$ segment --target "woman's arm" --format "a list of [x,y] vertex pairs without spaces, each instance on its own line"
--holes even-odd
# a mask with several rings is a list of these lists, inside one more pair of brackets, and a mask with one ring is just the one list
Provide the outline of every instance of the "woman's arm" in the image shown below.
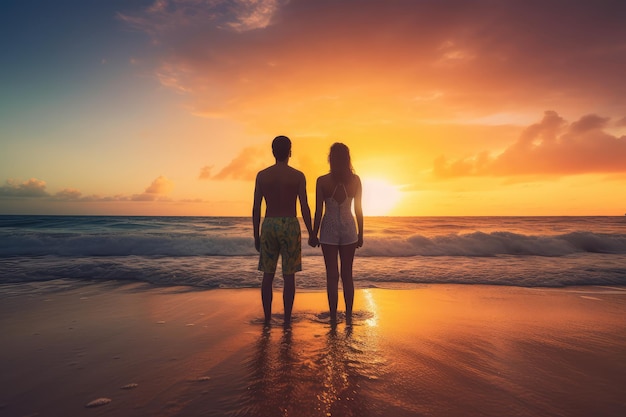
[[360,178],[355,174],[356,185],[356,189],[354,201],[355,214],[356,216],[358,231],[358,236],[357,247],[361,247],[363,244],[363,235],[364,225],[362,205],[362,186]]
[[323,188],[321,182],[323,177],[318,177],[316,184],[316,200],[314,220],[313,229],[313,235],[316,244],[311,246],[319,246],[318,233],[320,228],[323,211],[324,197],[323,192]]

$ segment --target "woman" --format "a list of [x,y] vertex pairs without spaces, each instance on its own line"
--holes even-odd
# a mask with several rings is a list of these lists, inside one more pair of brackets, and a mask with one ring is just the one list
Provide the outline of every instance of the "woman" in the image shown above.
[[[329,305],[331,322],[336,324],[337,316],[338,292],[338,282],[341,277],[346,308],[346,324],[352,324],[352,314],[354,295],[354,286],[352,273],[353,263],[356,248],[363,246],[362,185],[359,177],[355,174],[351,164],[349,149],[345,144],[336,143],[331,146],[329,155],[330,173],[319,177],[316,184],[316,206],[313,233],[310,239],[311,246],[317,246],[321,243],[326,268],[327,282],[327,293]],[[352,204],[353,200],[356,217],[356,225],[352,212]],[[338,257],[341,263],[339,271]]]

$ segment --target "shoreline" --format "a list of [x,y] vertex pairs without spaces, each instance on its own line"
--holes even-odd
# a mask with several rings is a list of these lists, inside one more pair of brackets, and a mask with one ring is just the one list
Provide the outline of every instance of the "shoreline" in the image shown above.
[[[3,284],[0,290],[0,324],[5,336],[0,353],[5,360],[1,374],[0,413],[5,415],[164,416],[227,415],[376,416],[393,415],[490,416],[505,415],[622,416],[626,410],[626,319],[626,286],[541,288],[453,284],[428,284],[412,289],[360,289],[356,290],[354,326],[329,326],[325,290],[297,290],[291,329],[283,329],[281,291],[275,291],[273,325],[264,328],[259,289],[202,289],[186,287],[155,287],[148,284],[109,282],[47,289],[38,293],[26,284]],[[92,408],[85,405],[102,397],[111,401]],[[343,311],[341,296],[338,310]]]
[[[258,286],[228,287],[198,286],[182,284],[161,284],[144,281],[137,281],[118,279],[91,279],[59,278],[25,282],[20,281],[0,282],[0,300],[5,298],[22,295],[34,296],[65,291],[72,291],[97,286],[113,289],[132,286],[134,291],[181,292],[236,291],[260,291],[260,280]],[[615,290],[619,294],[626,291],[626,284],[599,284],[595,283],[564,285],[515,285],[507,283],[496,283],[444,282],[383,282],[360,287],[355,281],[355,291],[375,290],[392,291],[404,291],[421,290],[434,287],[452,287],[517,289],[522,290],[560,290],[572,292],[602,292]],[[303,293],[326,293],[326,288],[297,286],[301,284],[296,277],[296,294]],[[277,275],[274,281],[274,294],[282,296],[282,278]],[[341,293],[341,279],[338,284]],[[306,275],[299,280],[307,279]]]

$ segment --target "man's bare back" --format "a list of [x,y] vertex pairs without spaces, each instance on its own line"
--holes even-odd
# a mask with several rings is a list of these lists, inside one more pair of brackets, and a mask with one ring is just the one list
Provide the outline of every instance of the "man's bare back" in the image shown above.
[[289,166],[285,163],[280,162],[259,172],[257,176],[256,190],[266,202],[266,210],[265,217],[296,217],[296,199],[299,197],[306,202],[305,178],[303,173]]

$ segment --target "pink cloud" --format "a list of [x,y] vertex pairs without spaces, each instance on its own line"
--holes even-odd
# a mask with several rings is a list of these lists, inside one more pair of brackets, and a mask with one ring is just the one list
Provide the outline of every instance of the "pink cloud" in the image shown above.
[[526,128],[517,141],[507,147],[501,154],[493,155],[488,152],[481,152],[466,158],[449,160],[442,156],[435,161],[433,171],[434,175],[441,178],[472,176],[567,175],[594,173],[613,173],[626,172],[626,136],[618,137],[608,134],[603,129],[608,126],[609,119],[594,115],[587,115],[572,123],[568,123],[554,111],[547,111],[541,121]]

